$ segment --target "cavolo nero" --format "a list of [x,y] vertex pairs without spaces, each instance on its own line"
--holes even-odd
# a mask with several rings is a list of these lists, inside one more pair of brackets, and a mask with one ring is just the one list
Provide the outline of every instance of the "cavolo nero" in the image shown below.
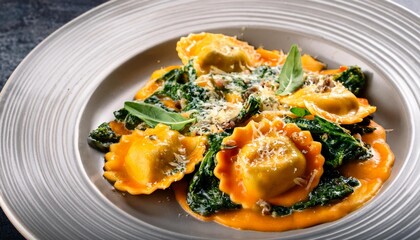
[[108,151],[111,144],[116,143],[119,141],[120,137],[113,131],[112,130],[108,123],[104,122],[95,129],[90,132],[88,136],[88,144],[92,147],[98,150],[103,152],[107,152]]
[[188,188],[187,203],[193,211],[201,215],[206,216],[221,210],[236,209],[240,207],[240,205],[233,203],[228,195],[220,190],[219,187],[220,180],[214,175],[214,169],[216,165],[215,158],[216,154],[221,148],[223,138],[228,136],[228,133],[225,132],[220,134],[210,135],[209,140],[210,146],[198,170],[194,175]]
[[340,126],[315,115],[314,120],[310,120],[303,118],[294,118],[286,117],[284,122],[290,123],[294,123],[303,130],[307,130],[311,132],[311,134],[315,141],[321,142],[322,146],[322,154],[325,158],[325,164],[327,167],[336,168],[342,165],[344,162],[354,160],[363,160],[372,157],[370,146],[352,136],[349,132]]
[[341,73],[338,74],[334,77],[336,81],[340,82],[349,90],[354,94],[357,96],[360,95],[364,88],[366,83],[366,79],[364,73],[362,72],[360,67],[356,66],[350,66],[349,68]]
[[290,207],[278,206],[270,206],[267,210],[266,214],[270,214],[273,216],[282,216],[291,214],[294,211],[298,211],[317,206],[323,206],[344,198],[354,192],[354,188],[360,185],[360,182],[356,178],[350,177],[345,177],[341,175],[337,170],[327,170],[322,176],[318,185],[314,190],[310,192],[308,200],[297,203]]

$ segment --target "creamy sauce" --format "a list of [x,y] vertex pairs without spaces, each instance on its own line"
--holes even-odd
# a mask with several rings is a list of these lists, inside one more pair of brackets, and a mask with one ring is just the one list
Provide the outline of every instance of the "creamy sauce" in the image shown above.
[[209,217],[203,217],[193,212],[187,205],[186,200],[187,182],[180,182],[173,186],[177,200],[184,210],[198,219],[205,221],[214,221],[226,226],[238,229],[248,230],[269,231],[282,231],[303,228],[319,224],[336,220],[359,208],[370,199],[377,194],[384,182],[389,178],[394,161],[394,156],[386,142],[386,137],[384,129],[379,125],[371,120],[371,126],[377,128],[373,133],[362,136],[363,141],[372,146],[374,156],[370,159],[365,161],[349,163],[343,166],[340,170],[344,176],[352,176],[358,178],[361,184],[355,190],[351,195],[338,203],[325,206],[321,206],[294,212],[293,214],[287,216],[279,217],[264,216],[258,211],[250,209],[243,209],[216,213]]

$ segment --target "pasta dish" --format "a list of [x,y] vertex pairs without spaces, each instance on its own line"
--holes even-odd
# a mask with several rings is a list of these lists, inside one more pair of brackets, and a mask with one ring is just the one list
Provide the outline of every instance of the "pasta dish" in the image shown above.
[[336,220],[357,209],[373,197],[389,177],[394,160],[394,156],[387,143],[385,129],[372,119],[377,107],[370,104],[364,94],[366,79],[359,66],[342,66],[336,69],[328,69],[326,64],[307,54],[301,54],[298,45],[292,45],[287,54],[280,50],[268,50],[261,47],[257,48],[234,37],[210,33],[198,33],[183,37],[178,42],[176,48],[182,64],[178,66],[169,66],[153,72],[150,79],[136,94],[133,99],[124,103],[122,108],[114,112],[115,119],[102,124],[90,132],[88,142],[92,147],[105,152],[104,177],[112,183],[117,190],[135,195],[150,194],[160,189],[172,189],[181,207],[191,215],[203,221],[215,221],[231,228],[264,231],[281,231],[308,227],[322,223]]

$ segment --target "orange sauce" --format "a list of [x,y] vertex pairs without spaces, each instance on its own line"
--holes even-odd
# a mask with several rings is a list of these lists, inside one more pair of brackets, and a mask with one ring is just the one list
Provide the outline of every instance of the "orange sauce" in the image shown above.
[[124,123],[116,121],[112,121],[108,123],[110,124],[109,125],[113,132],[114,132],[118,135],[127,135],[131,133],[131,131],[125,128],[125,127]]
[[180,182],[174,185],[175,196],[182,208],[190,214],[198,219],[205,221],[214,221],[223,225],[238,229],[264,231],[283,231],[308,227],[319,224],[336,220],[359,208],[370,199],[377,194],[384,182],[389,178],[394,161],[394,156],[387,143],[385,142],[386,136],[384,129],[379,125],[371,120],[371,126],[377,128],[373,133],[362,136],[363,141],[371,145],[374,157],[365,161],[355,162],[346,164],[339,169],[343,175],[356,177],[361,183],[350,196],[337,203],[324,206],[320,206],[300,211],[295,211],[290,215],[279,217],[264,216],[258,211],[250,209],[244,209],[220,212],[214,214],[208,217],[201,216],[193,212],[188,206],[186,202],[187,182]]

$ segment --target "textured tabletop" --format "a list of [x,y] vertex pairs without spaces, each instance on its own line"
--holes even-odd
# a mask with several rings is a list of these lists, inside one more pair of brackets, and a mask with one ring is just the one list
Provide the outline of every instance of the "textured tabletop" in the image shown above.
[[[104,0],[21,0],[17,1],[13,0],[0,0],[0,92],[10,75],[16,67],[30,51],[46,37],[54,31],[77,16],[106,1]],[[0,208],[0,239],[23,239],[4,214]],[[396,0],[394,1],[404,6],[408,9],[418,14],[420,13],[420,1],[416,0]]]

